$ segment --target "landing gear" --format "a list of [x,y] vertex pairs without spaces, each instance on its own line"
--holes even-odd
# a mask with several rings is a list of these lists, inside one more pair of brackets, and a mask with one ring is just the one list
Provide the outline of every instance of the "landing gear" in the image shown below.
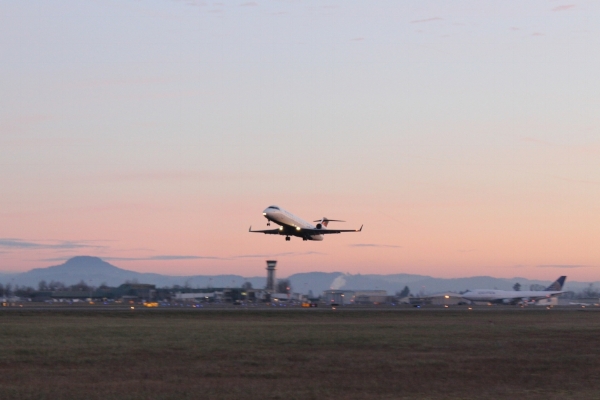
[[266,225],[269,226],[270,226],[270,221],[268,221]]
[[307,238],[303,238],[303,241],[307,241]]
[[286,236],[285,240],[288,241],[290,241],[290,237],[288,236]]

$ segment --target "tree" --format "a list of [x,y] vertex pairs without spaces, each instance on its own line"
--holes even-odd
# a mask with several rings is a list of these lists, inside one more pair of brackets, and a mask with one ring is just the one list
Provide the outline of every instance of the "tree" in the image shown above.
[[38,290],[41,291],[46,291],[48,290],[48,286],[46,281],[45,280],[41,280],[38,284]]
[[55,291],[62,291],[66,289],[66,288],[65,284],[59,281],[57,281],[51,280],[49,284],[48,285],[48,290]]
[[78,283],[70,286],[70,290],[75,291],[88,291],[92,290],[92,288],[86,284],[84,280],[82,280]]
[[15,285],[14,292],[15,295],[19,297],[27,297],[31,296],[34,291],[35,293],[35,289],[29,286],[24,286],[26,285],[21,286]]
[[290,293],[291,291],[291,284],[289,280],[290,279],[279,279],[276,286],[277,290],[277,293]]
[[521,287],[521,286],[518,282],[513,285],[513,290],[516,291],[520,291]]
[[593,284],[594,283],[590,283],[588,287],[581,291],[581,297],[585,298],[600,297],[600,293],[596,290],[594,289]]
[[401,290],[403,291],[397,292],[397,296],[400,298],[402,298],[406,297],[410,295],[410,290],[408,286],[406,286]]
[[253,288],[251,282],[250,282],[247,281],[242,284],[242,289],[245,290],[249,290]]

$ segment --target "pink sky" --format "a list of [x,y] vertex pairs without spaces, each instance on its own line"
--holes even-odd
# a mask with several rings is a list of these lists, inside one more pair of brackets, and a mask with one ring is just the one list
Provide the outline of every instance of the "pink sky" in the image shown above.
[[[20,2],[3,5],[0,21],[3,84],[0,108],[0,273],[55,265],[74,255],[101,256],[120,268],[177,275],[216,274],[264,275],[264,259],[278,258],[280,276],[306,271],[336,271],[368,274],[412,273],[444,277],[483,275],[551,280],[562,274],[579,281],[600,281],[600,162],[600,77],[600,56],[594,52],[600,32],[593,16],[600,14],[598,3],[435,1],[345,2],[331,9],[316,1],[207,4],[196,2],[61,2],[60,6]],[[362,233],[327,236],[322,243],[247,233],[248,227],[264,228],[263,208],[276,203],[308,221],[324,217],[346,220],[345,229],[365,227]]]

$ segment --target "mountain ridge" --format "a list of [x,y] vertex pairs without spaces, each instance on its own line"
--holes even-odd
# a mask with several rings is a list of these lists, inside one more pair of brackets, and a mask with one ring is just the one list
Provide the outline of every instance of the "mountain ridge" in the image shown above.
[[[238,287],[247,281],[255,288],[263,288],[266,283],[266,276],[258,277],[246,277],[234,274],[206,275],[172,276],[153,273],[142,273],[119,268],[95,256],[75,256],[61,264],[43,268],[36,268],[22,273],[0,274],[0,283],[22,285],[36,287],[41,280],[48,282],[55,280],[69,285],[82,281],[93,286],[104,284],[111,286],[117,286],[128,281],[152,284],[162,287],[177,285],[195,288],[210,287]],[[379,274],[350,274],[339,272],[324,272],[314,271],[294,274],[288,276],[294,291],[305,293],[312,291],[316,296],[326,289],[357,290],[383,289],[392,294],[408,286],[413,294],[421,293],[426,294],[448,291],[460,291],[484,288],[510,290],[515,283],[520,283],[524,289],[533,284],[548,286],[559,274],[550,280],[532,280],[518,277],[507,279],[483,275],[471,277],[453,278],[439,278],[423,275],[416,275],[403,273],[383,275]],[[565,290],[579,291],[589,287],[590,282],[575,282],[567,280]],[[600,286],[600,282],[592,282],[596,287]]]

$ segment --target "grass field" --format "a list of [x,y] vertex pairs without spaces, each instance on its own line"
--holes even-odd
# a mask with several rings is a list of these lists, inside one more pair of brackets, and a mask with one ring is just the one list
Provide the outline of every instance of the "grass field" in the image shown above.
[[362,399],[600,399],[600,311],[526,310],[507,308],[490,311],[476,310],[314,310],[258,311],[249,310],[191,311],[136,310],[132,311],[0,311],[0,399],[315,399],[319,398]]

